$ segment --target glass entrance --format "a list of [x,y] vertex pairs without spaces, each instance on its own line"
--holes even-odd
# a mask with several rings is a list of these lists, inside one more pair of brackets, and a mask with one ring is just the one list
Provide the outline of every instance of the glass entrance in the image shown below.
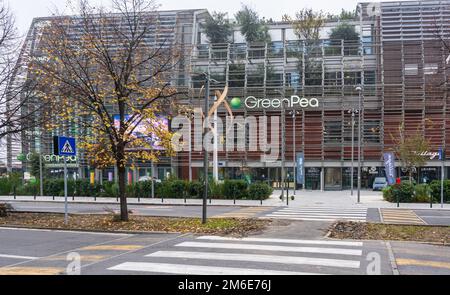
[[321,168],[305,168],[305,188],[308,190],[320,190],[321,186],[320,185],[320,180]]
[[340,168],[325,168],[325,189],[328,190],[341,190],[342,188],[342,169]]

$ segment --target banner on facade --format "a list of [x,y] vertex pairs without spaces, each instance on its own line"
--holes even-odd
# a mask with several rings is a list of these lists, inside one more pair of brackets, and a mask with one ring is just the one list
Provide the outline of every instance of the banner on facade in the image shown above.
[[384,160],[386,175],[389,185],[392,185],[396,183],[396,178],[395,161],[395,157],[393,153],[384,153]]
[[304,181],[305,177],[304,172],[304,153],[298,153],[297,156],[297,184],[303,185],[305,183]]

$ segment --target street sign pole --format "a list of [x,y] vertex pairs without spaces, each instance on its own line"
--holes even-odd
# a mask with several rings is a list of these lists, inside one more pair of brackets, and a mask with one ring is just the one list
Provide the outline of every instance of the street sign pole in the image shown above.
[[39,174],[40,180],[40,196],[42,197],[44,195],[43,190],[43,169],[42,156],[42,152],[40,152],[39,155],[39,167],[40,173],[39,171],[40,176]]
[[65,225],[68,225],[68,198],[67,181],[67,163],[66,156],[63,156],[64,160],[64,187],[65,205],[65,217],[64,219]]
[[74,138],[54,136],[54,154],[63,157],[64,163],[64,190],[65,214],[64,221],[65,225],[68,225],[68,190],[67,186],[68,182],[67,159],[67,156],[76,156],[77,152],[76,145],[76,139]]
[[442,160],[441,177],[441,207],[443,210],[444,206],[444,181],[445,175],[444,171],[445,167],[445,162],[443,161]]

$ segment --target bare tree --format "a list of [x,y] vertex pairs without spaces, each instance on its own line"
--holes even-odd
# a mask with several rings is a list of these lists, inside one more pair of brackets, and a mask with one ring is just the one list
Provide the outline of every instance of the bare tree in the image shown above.
[[37,104],[34,109],[27,112],[23,112],[23,108],[31,99],[32,88],[28,83],[23,83],[23,79],[20,79],[20,66],[17,60],[19,49],[20,38],[16,29],[14,17],[10,10],[2,0],[0,3],[0,139],[8,135],[18,134],[23,131],[29,129],[38,124],[37,120],[30,120],[35,112],[39,111]]
[[[425,137],[420,127],[414,132],[408,134],[405,129],[405,125],[403,121],[398,128],[399,133],[395,135],[391,134],[391,138],[394,144],[393,150],[396,154],[401,163],[403,169],[408,172],[411,184],[412,182],[412,176],[415,170],[419,167],[425,165],[427,161],[424,155],[429,149],[430,145],[430,140]],[[432,128],[433,124],[430,120],[426,120],[425,128]]]
[[[72,124],[79,126],[78,139],[93,165],[100,168],[116,165],[118,173],[121,220],[128,221],[128,215],[126,195],[126,167],[130,165],[137,159],[144,161],[157,161],[161,153],[171,154],[171,134],[157,115],[163,107],[163,103],[178,94],[170,82],[174,70],[179,66],[180,56],[173,41],[160,38],[167,35],[167,31],[158,32],[156,4],[150,0],[112,0],[112,12],[100,7],[94,8],[85,0],[81,0],[74,17],[59,16],[50,20],[44,28],[38,50],[44,58],[35,59],[31,67],[35,75],[40,96],[54,110],[58,112],[59,120],[55,126],[68,126]],[[154,145],[157,138],[158,146]]]

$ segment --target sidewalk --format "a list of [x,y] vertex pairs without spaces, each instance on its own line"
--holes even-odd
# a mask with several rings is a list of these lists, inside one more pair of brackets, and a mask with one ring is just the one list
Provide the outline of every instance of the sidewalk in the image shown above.
[[[202,205],[202,199],[187,199],[185,204],[184,199],[165,199],[157,198],[153,199],[149,198],[141,198],[140,200],[135,198],[128,198],[128,205],[170,205],[189,206]],[[35,201],[34,196],[17,196],[15,200],[13,196],[0,196],[0,201],[39,202],[64,202],[64,197],[56,197],[53,201],[53,197],[41,196],[37,196]],[[213,200],[210,202],[208,198],[208,205],[217,206],[235,206],[240,207],[261,206],[261,201],[255,200],[236,200],[235,205],[233,200]],[[67,199],[69,203],[78,203],[87,204],[91,203],[100,204],[120,204],[115,198],[104,198],[84,197],[77,197],[73,200],[71,196]],[[279,199],[271,198],[262,202],[262,206],[269,207],[276,207],[281,205]]]
[[[376,192],[367,190],[361,191],[361,196],[360,203],[357,202],[357,191],[353,190],[355,195],[351,196],[351,191],[308,191],[298,190],[294,201],[289,200],[289,207],[295,208],[308,207],[321,207],[344,208],[358,207],[369,208],[396,208],[397,204],[384,201],[383,197],[381,192]],[[399,208],[418,209],[430,209],[430,203],[402,203]],[[286,198],[283,203],[278,199],[282,192],[277,190],[271,198],[274,204],[278,204],[278,206],[287,206]],[[433,204],[433,209],[442,209],[440,204]],[[444,209],[450,210],[450,204],[444,204]],[[290,189],[289,194],[291,197],[294,193]]]
[[[397,204],[384,201],[381,192],[375,192],[366,190],[361,192],[361,202],[357,203],[357,190],[354,191],[354,196],[351,196],[351,191],[307,191],[297,190],[295,200],[289,199],[289,207],[293,208],[316,207],[345,208],[357,207],[368,208],[396,208]],[[187,199],[185,204],[184,199],[155,199],[144,198],[140,199],[128,199],[128,204],[133,205],[170,205],[189,206],[202,205],[202,199]],[[235,205],[233,200],[214,200],[210,203],[208,199],[208,205],[217,206],[235,206],[240,207],[261,206],[261,202],[257,200],[236,200]],[[43,197],[37,196],[35,201],[33,196],[19,196],[15,199],[11,196],[0,196],[0,201],[52,202],[64,202],[64,197],[56,197],[54,201],[52,197]],[[115,198],[97,198],[96,200],[92,197],[75,197],[75,201],[69,196],[68,201],[72,203],[118,204]],[[269,207],[280,207],[287,206],[287,201],[285,197],[284,202],[280,200],[281,191],[277,189],[269,199],[263,201],[262,206]],[[399,208],[416,209],[430,209],[430,203],[402,203]],[[433,209],[442,209],[440,204],[433,204]],[[444,204],[444,209],[450,210],[450,204]],[[288,194],[292,197],[293,193],[291,189]]]

